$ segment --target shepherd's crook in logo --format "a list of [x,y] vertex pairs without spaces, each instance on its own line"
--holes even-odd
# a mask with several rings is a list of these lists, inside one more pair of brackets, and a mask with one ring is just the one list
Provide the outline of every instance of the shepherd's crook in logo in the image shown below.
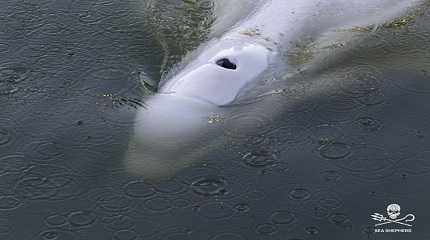
[[398,218],[400,214],[400,205],[396,204],[390,204],[387,208],[387,213],[389,218],[386,217],[381,214],[377,213],[375,213],[371,215],[372,219],[382,223],[375,224],[375,226],[379,226],[394,223],[406,226],[412,227],[412,224],[407,223],[409,222],[413,222],[415,220],[415,216],[412,214],[408,214],[402,218]]

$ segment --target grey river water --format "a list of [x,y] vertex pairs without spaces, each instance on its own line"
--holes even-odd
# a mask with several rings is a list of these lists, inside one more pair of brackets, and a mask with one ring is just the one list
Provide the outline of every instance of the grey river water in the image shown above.
[[[147,0],[37,0],[1,0],[0,9],[0,240],[188,240],[225,240],[270,239],[294,240],[393,239],[421,240],[430,238],[430,187],[430,10],[424,9],[375,29],[358,28],[345,30],[345,33],[363,40],[340,41],[322,47],[307,38],[284,54],[299,75],[280,72],[273,84],[262,84],[251,97],[245,96],[224,115],[213,114],[206,119],[211,131],[198,140],[166,154],[164,161],[171,168],[162,176],[151,175],[150,163],[132,158],[136,112],[145,110],[145,99],[157,91],[158,82],[172,71],[186,53],[195,49],[208,38],[210,26],[216,22],[212,2],[204,0],[151,1]],[[415,218],[410,227],[394,223],[376,227],[371,215],[375,213],[388,217],[387,206],[394,203],[400,205],[400,218],[412,213]],[[411,229],[408,233],[377,233],[374,229]],[[151,156],[153,149],[138,149]]]

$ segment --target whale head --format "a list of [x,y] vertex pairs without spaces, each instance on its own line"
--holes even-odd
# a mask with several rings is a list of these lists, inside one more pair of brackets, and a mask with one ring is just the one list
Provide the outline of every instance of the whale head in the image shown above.
[[146,102],[147,108],[138,113],[136,126],[142,136],[149,138],[168,137],[177,137],[192,136],[194,131],[198,132],[199,128],[209,115],[220,111],[220,107],[231,104],[245,86],[257,80],[260,74],[267,69],[273,52],[263,45],[246,40],[234,39],[223,39],[210,42],[195,59],[190,62],[185,68],[159,87],[159,92],[149,98]]
[[164,94],[168,94],[195,99],[195,100],[204,101],[217,106],[221,106],[229,104],[235,100],[241,90],[247,85],[255,81],[261,73],[268,68],[270,58],[273,53],[266,47],[260,44],[244,40],[234,39],[221,39],[215,43],[213,42],[206,48],[202,51],[200,55],[179,73],[160,87],[160,93]]
[[229,39],[212,42],[197,55],[185,68],[159,87],[159,92],[148,98],[145,102],[146,108],[137,112],[134,133],[134,142],[139,145],[136,149],[143,152],[133,152],[133,157],[129,158],[127,165],[131,171],[151,177],[159,177],[167,174],[172,170],[176,171],[197,157],[199,151],[193,147],[211,138],[212,132],[216,132],[217,126],[209,123],[209,116],[216,114],[221,114],[226,110],[222,106],[231,104],[246,85],[256,81],[259,77],[269,66],[270,58],[273,53],[265,46],[250,42],[233,39]]

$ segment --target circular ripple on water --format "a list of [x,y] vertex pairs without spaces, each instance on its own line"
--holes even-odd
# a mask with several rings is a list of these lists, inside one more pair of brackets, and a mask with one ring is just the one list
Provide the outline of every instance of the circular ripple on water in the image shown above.
[[309,204],[310,204],[308,208],[306,208],[307,214],[313,218],[318,219],[327,219],[335,210],[340,208],[343,204],[343,199],[339,195],[339,194],[329,189],[322,189],[315,192],[312,197]]
[[127,198],[123,196],[115,194],[107,194],[98,199],[98,202],[101,209],[101,211],[109,213],[116,213],[125,212],[129,209],[131,208],[131,201]]
[[224,195],[228,193],[226,180],[223,177],[219,176],[208,176],[206,177],[202,177],[197,179],[193,182],[191,184],[191,188],[193,192],[199,195],[206,196],[217,196]]
[[86,179],[83,179],[79,176],[71,174],[69,169],[53,165],[36,165],[26,171],[22,179],[15,186],[15,193],[19,196],[31,200],[43,199],[60,200],[68,199],[79,195],[86,191],[86,185],[80,183]]
[[280,160],[276,163],[268,167],[261,170],[261,174],[269,176],[273,176],[277,175],[284,176],[289,174],[290,169],[290,165],[288,162]]
[[41,200],[48,199],[55,196],[58,192],[54,183],[48,179],[39,177],[28,177],[24,178],[17,183],[15,187],[15,194],[20,197],[29,200]]
[[214,174],[198,176],[192,179],[192,181],[189,186],[194,193],[200,196],[205,197],[215,197],[218,199],[231,199],[240,196],[244,194],[248,191],[249,187],[246,183],[243,182],[243,179],[238,178],[234,173],[229,173],[225,170],[223,174]]
[[333,214],[329,216],[329,218],[330,222],[331,222],[337,226],[345,230],[352,230],[353,226],[351,219],[345,214],[341,213],[333,213]]
[[[391,156],[382,148],[376,146],[368,145],[352,145],[347,151],[345,147],[339,146],[340,148],[334,151],[336,158],[328,158],[335,164],[342,169],[346,171],[353,176],[363,180],[374,181],[379,181],[392,175],[396,171],[395,167],[395,163]],[[328,151],[332,153],[332,150]]]
[[71,212],[68,216],[67,218],[69,223],[74,227],[82,228],[87,227],[91,227],[96,221],[97,217],[92,211],[88,211],[84,210],[86,211],[79,211]]
[[319,152],[322,157],[328,159],[336,160],[341,159],[348,157],[351,153],[351,146],[345,143],[339,142],[334,142],[323,145],[319,148]]
[[263,235],[274,235],[278,230],[277,226],[275,224],[265,223],[266,224],[261,224],[256,226],[256,230],[255,230],[258,234]]
[[373,92],[378,89],[380,89],[383,83],[380,72],[377,68],[371,65],[356,64],[354,67],[345,70],[345,76],[341,82],[340,80],[342,91],[349,96],[354,97],[363,97]]
[[288,195],[290,199],[300,201],[304,201],[310,199],[312,195],[310,191],[304,188],[295,188],[290,191]]
[[25,159],[24,155],[18,154],[14,154],[12,155],[7,155],[3,157],[0,158],[0,175],[6,173],[18,173],[24,171],[24,170],[29,168],[30,166],[26,159]]
[[250,205],[246,203],[238,203],[233,206],[234,210],[239,213],[245,213],[250,211],[251,209]]
[[224,220],[228,219],[232,217],[234,213],[234,209],[229,205],[223,202],[220,202],[217,201],[213,202],[209,202],[205,203],[198,207],[197,211],[200,216],[206,219],[211,220]]
[[22,203],[21,201],[13,196],[0,196],[0,210],[14,210],[20,207]]
[[248,113],[244,113],[234,114],[227,119],[224,124],[224,130],[226,134],[230,137],[234,139],[240,139],[247,138],[250,136],[260,135],[267,131],[268,131],[268,126],[270,126],[271,120],[266,117],[267,116],[259,115],[253,111]]
[[118,215],[129,210],[132,206],[132,200],[126,196],[120,193],[118,193],[114,190],[110,188],[97,188],[99,189],[94,189],[94,191],[88,194],[88,200],[96,203],[96,211],[98,215],[102,214],[112,216]]
[[358,98],[357,101],[362,104],[366,106],[372,106],[382,104],[386,101],[386,98],[384,92],[381,90],[374,90]]
[[67,224],[67,218],[64,216],[60,214],[52,214],[54,215],[50,215],[45,218],[45,224],[49,226],[56,227],[61,226]]
[[186,169],[178,174],[177,179],[187,185],[191,191],[197,195],[204,197],[215,196],[219,199],[224,199],[233,198],[239,196],[243,194],[248,190],[248,186],[244,182],[243,184],[243,179],[239,179],[234,172],[231,172],[224,170],[221,175],[221,170],[216,168],[210,167],[200,167],[193,167]]
[[330,215],[331,211],[328,209],[322,207],[316,206],[314,206],[311,213],[311,216],[317,219],[325,219]]
[[311,235],[317,235],[320,231],[318,227],[312,226],[308,226],[310,227],[305,227],[306,234],[307,233]]
[[373,133],[379,131],[383,126],[382,122],[379,120],[368,116],[364,116],[362,117],[358,117],[354,122],[353,120],[353,125],[359,130],[359,134],[364,135],[368,135],[369,133]]
[[388,167],[393,165],[393,161],[388,153],[382,148],[376,146],[362,145],[358,145],[351,148],[352,154],[347,158],[336,161],[339,166],[346,170],[353,172],[372,172],[384,169]]
[[0,148],[9,146],[16,138],[16,130],[12,120],[4,118],[0,118]]
[[343,201],[339,194],[331,190],[319,190],[314,193],[312,200],[313,204],[319,207],[330,210],[331,211],[339,208],[343,205]]
[[177,198],[179,199],[175,199],[172,201],[172,205],[177,208],[186,208],[190,206],[191,205],[191,201],[187,199],[181,198]]
[[264,147],[270,148],[271,146],[270,139],[266,136],[268,135],[256,135],[254,136],[250,136],[247,138],[237,142],[233,142],[234,146],[238,148],[247,147],[258,148],[256,147],[266,148]]
[[292,212],[288,210],[279,210],[274,212],[273,212],[270,217],[271,222],[275,224],[284,225],[285,225],[289,226],[295,224],[297,221],[296,215]]
[[83,194],[87,189],[86,185],[83,183],[87,182],[79,176],[75,175],[54,175],[49,177],[51,182],[55,185],[57,191],[55,195],[49,199],[54,200],[64,200],[79,196]]
[[49,164],[37,164],[39,165],[34,165],[30,168],[24,173],[23,174],[24,177],[34,177],[47,178],[51,176],[66,175],[71,175],[72,171],[68,168],[57,165]]
[[257,149],[252,149],[252,150],[245,153],[242,157],[242,162],[246,165],[253,168],[263,168],[274,165],[278,162],[278,158],[275,152],[273,152],[270,150],[262,148],[255,148]]
[[36,141],[32,142],[26,146],[24,152],[27,158],[37,163],[48,163],[56,160],[64,156],[62,152],[55,143],[49,141],[45,141],[41,140],[43,141]]
[[140,181],[132,181],[127,183],[123,186],[123,190],[126,195],[133,198],[147,198],[152,196],[156,194],[155,188],[152,184],[142,181],[138,180]]

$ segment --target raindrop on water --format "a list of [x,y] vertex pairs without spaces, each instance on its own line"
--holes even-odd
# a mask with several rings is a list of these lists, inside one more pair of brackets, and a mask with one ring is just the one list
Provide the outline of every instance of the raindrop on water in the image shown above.
[[311,194],[307,189],[303,188],[297,188],[292,190],[291,190],[289,194],[290,199],[297,200],[306,200],[310,198],[311,196]]

